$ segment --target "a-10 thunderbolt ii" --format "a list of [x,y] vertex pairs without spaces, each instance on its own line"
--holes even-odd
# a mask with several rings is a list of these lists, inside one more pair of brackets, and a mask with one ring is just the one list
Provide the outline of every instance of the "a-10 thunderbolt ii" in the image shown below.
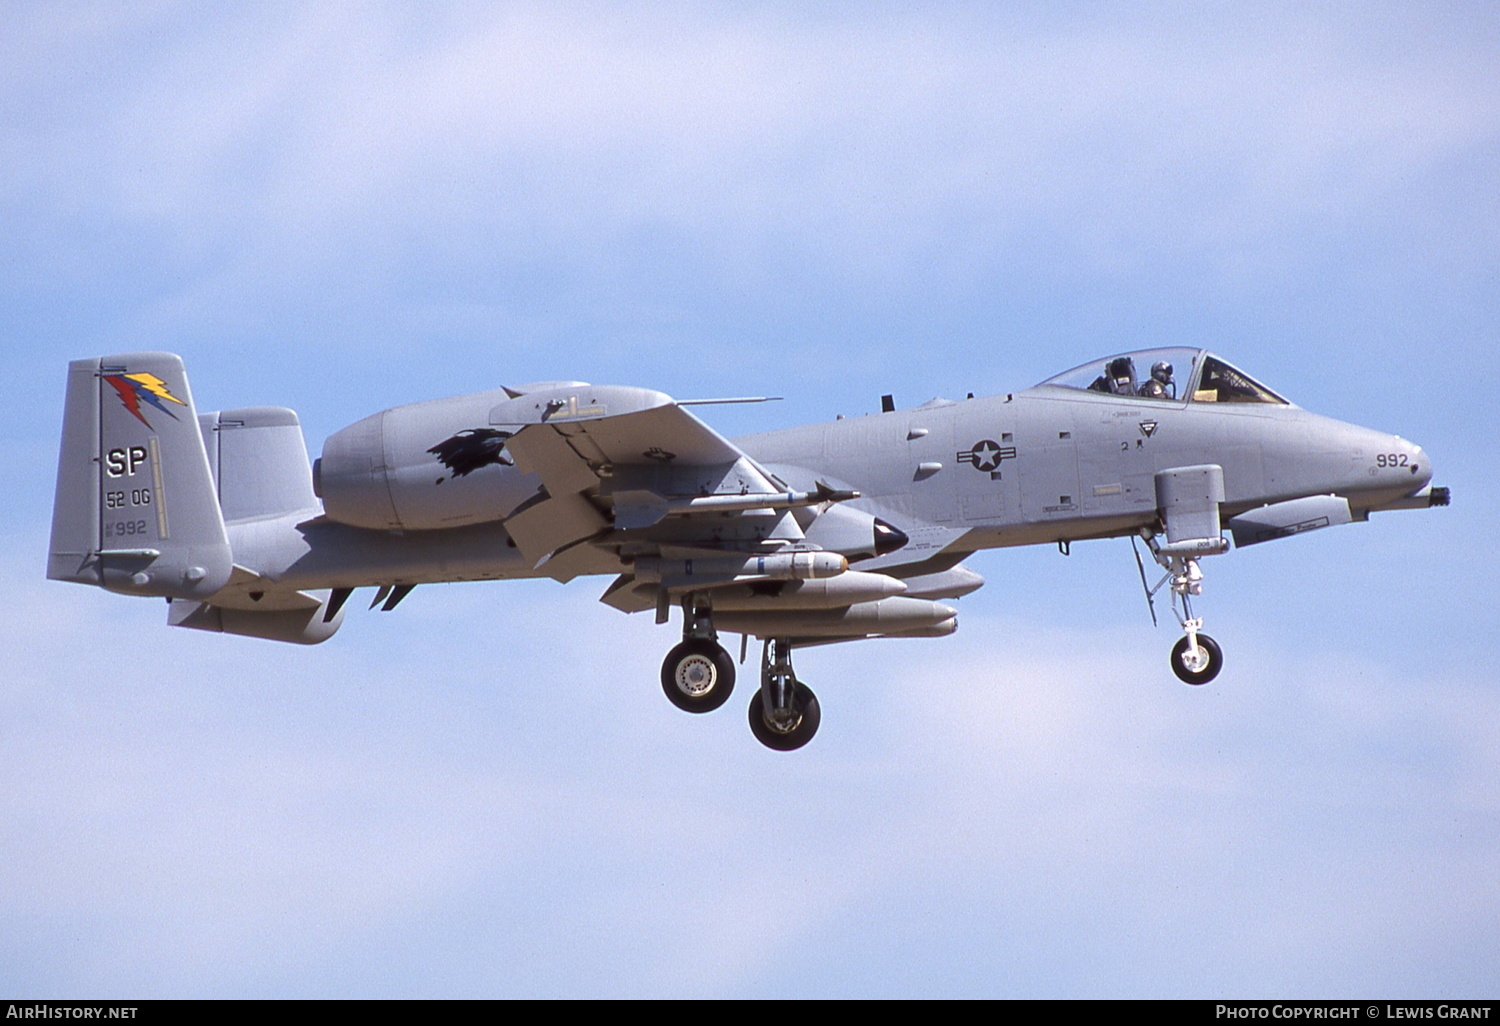
[[956,630],[956,611],[942,601],[974,592],[984,580],[960,562],[980,549],[1120,537],[1141,541],[1165,573],[1152,589],[1136,555],[1147,597],[1166,586],[1184,634],[1170,653],[1173,672],[1191,685],[1215,678],[1223,656],[1191,609],[1202,583],[1201,559],[1238,547],[1367,518],[1370,512],[1448,504],[1423,449],[1401,438],[1308,413],[1206,350],[1170,347],[1093,361],[1020,392],[899,409],[885,396],[881,413],[727,440],[689,411],[693,402],[643,388],[548,382],[396,407],[332,434],[311,466],[294,411],[263,407],[196,414],[181,359],[166,353],[135,353],[74,361],[69,370],[48,575],[124,594],[168,599],[171,625],[301,643],[320,643],[336,631],[354,589],[376,588],[372,604],[391,611],[417,584],[612,574],[601,600],[625,612],[680,613],[682,638],[662,663],[661,682],[670,701],[687,712],[708,712],[725,703],[735,682],[735,662],[717,640],[722,631],[764,640],[759,687],[748,708],[751,730],[768,747],[787,751],[805,745],[820,724],[819,702],[792,670],[797,647],[868,638],[938,637]]

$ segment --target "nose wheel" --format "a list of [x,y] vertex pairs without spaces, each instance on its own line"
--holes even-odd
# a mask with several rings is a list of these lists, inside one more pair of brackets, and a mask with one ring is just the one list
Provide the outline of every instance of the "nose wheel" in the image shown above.
[[1173,648],[1171,655],[1171,667],[1180,680],[1191,685],[1202,685],[1214,680],[1222,667],[1223,659],[1221,650],[1217,642],[1208,635],[1195,632],[1180,639]]

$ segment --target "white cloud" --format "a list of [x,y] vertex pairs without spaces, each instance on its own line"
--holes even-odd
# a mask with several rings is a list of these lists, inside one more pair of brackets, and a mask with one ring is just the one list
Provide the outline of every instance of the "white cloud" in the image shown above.
[[[1434,34],[1422,50],[1306,12],[1270,21],[1205,15],[1175,22],[1037,24],[964,10],[805,20],[764,8],[731,16],[691,8],[609,9],[546,6],[472,9],[428,27],[395,10],[312,7],[224,25],[155,17],[163,58],[149,67],[117,67],[82,124],[26,127],[37,138],[31,182],[52,200],[168,227],[185,255],[253,266],[272,281],[350,261],[371,271],[440,235],[452,260],[563,259],[589,264],[651,225],[684,234],[745,273],[760,273],[770,252],[794,243],[842,276],[896,278],[935,260],[962,267],[997,253],[1061,248],[1104,270],[1137,271],[1145,262],[1283,247],[1310,220],[1324,225],[1367,216],[1392,188],[1495,136],[1497,116],[1461,38]],[[27,83],[46,96],[61,83]]]
[[[807,651],[799,665],[824,698],[825,729],[812,747],[788,759],[758,749],[744,728],[742,702],[701,720],[668,709],[653,680],[666,633],[592,604],[588,588],[494,585],[422,590],[393,615],[364,614],[328,645],[306,651],[170,630],[135,604],[60,586],[23,588],[6,642],[20,671],[7,682],[3,719],[12,726],[3,765],[4,931],[47,961],[14,977],[70,993],[769,993],[773,992],[1192,993],[1257,990],[1315,993],[1408,978],[1422,992],[1473,987],[1473,970],[1430,963],[1454,935],[1488,943],[1500,902],[1493,875],[1497,699],[1479,680],[1403,682],[1338,652],[1299,670],[1241,645],[1233,678],[1199,691],[1175,683],[1157,652],[1118,630],[1079,632],[967,612],[958,639]],[[786,967],[843,953],[847,964],[818,977],[787,980]],[[91,939],[59,963],[61,934],[42,923],[71,924]],[[1414,955],[1408,975],[1368,969],[1398,952]],[[1001,965],[1048,961],[1031,980],[1008,979]],[[1094,965],[1095,953],[1124,944],[1137,955]],[[891,959],[911,962],[914,976],[888,977]]]

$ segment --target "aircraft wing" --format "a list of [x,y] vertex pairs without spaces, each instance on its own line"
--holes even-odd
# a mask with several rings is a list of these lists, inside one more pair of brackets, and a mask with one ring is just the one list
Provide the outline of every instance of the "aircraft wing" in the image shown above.
[[[779,509],[853,497],[853,493],[825,489],[809,493],[793,490],[667,395],[647,389],[613,386],[567,386],[523,394],[491,409],[489,424],[509,434],[504,445],[520,470],[538,475],[543,487],[509,514],[504,525],[523,555],[535,566],[556,561],[567,551],[610,530],[648,529],[669,517],[694,517]],[[559,565],[564,580],[581,570]]]

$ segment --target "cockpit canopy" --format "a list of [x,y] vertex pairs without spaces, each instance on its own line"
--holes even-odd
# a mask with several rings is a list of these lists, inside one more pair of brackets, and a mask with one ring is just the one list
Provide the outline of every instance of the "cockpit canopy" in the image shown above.
[[1039,385],[1097,392],[1118,397],[1164,401],[1179,401],[1289,405],[1285,399],[1205,350],[1182,347],[1169,347],[1136,351],[1090,362],[1048,379]]

